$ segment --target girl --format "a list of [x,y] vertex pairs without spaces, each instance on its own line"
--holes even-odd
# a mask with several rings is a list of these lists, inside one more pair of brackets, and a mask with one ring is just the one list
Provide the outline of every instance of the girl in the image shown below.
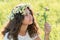
[[[39,35],[38,35],[38,28],[36,23],[34,17],[33,17],[33,13],[29,6],[25,4],[22,4],[15,7],[12,11],[11,13],[12,13],[12,16],[10,17],[10,20],[6,27],[5,30],[2,32],[4,36],[4,40],[42,40],[39,38]],[[45,28],[46,32],[44,33],[49,34],[50,30],[47,28],[47,30]],[[50,25],[48,23],[45,23],[45,25],[47,27]],[[45,39],[48,40],[48,36],[47,35],[45,35]],[[48,26],[47,25],[48,25]]]

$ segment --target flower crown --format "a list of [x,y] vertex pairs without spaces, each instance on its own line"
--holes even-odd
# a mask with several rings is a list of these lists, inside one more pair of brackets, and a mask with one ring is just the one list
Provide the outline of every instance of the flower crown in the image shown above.
[[22,13],[23,16],[25,14],[24,9],[30,6],[26,5],[28,4],[24,4],[22,5],[17,5],[12,11],[13,14],[20,13],[18,12]]
[[23,15],[27,14],[25,12],[25,8],[29,7],[29,5],[25,4],[21,4],[19,5],[18,5],[14,8],[13,9],[11,13],[13,14],[10,15],[10,19],[13,19],[14,18],[14,14],[19,13],[19,12]]

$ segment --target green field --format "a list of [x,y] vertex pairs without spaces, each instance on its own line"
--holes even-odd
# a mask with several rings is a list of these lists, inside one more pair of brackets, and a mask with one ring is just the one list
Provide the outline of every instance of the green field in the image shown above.
[[[42,33],[40,35],[42,40],[44,40],[44,18],[43,17],[45,10],[44,8],[47,7],[49,8],[49,11],[46,12],[47,17],[48,15],[47,22],[50,23],[51,27],[51,32],[49,38],[51,40],[60,40],[60,0],[0,0],[0,29],[2,29],[2,26],[9,20],[9,16],[12,9],[18,4],[22,3],[26,3],[30,4],[32,9],[34,13],[34,15],[42,31]],[[0,40],[2,40],[1,38]],[[0,30],[0,32],[1,32],[1,31]]]

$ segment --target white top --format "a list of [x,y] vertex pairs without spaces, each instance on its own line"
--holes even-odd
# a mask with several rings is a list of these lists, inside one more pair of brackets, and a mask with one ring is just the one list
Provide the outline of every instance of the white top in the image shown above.
[[[18,40],[33,40],[37,38],[38,36],[33,37],[35,38],[30,38],[29,34],[28,33],[27,31],[25,36],[18,35]],[[10,40],[6,37],[8,36],[8,32],[7,32],[4,37],[4,40]],[[12,37],[11,40],[13,40]]]

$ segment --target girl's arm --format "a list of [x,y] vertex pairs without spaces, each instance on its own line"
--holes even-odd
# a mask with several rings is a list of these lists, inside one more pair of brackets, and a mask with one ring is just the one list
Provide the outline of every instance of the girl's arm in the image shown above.
[[[46,22],[44,26],[46,27],[44,27],[45,33],[44,40],[49,40],[49,35],[51,30],[51,26]],[[36,40],[40,40],[42,39],[38,36],[38,37],[34,39]]]
[[49,40],[49,35],[51,31],[51,25],[48,25],[50,24],[46,22],[44,26],[46,27],[44,27],[45,35],[44,40]]

